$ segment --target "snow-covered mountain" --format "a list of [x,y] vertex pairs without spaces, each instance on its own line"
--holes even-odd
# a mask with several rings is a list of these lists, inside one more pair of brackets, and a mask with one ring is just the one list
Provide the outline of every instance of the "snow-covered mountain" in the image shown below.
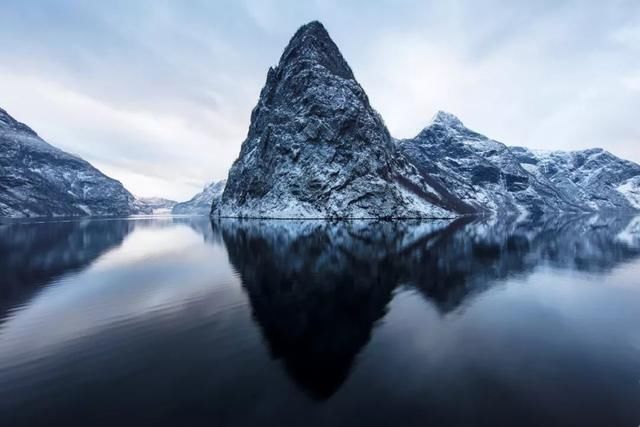
[[157,215],[166,214],[170,214],[173,208],[177,203],[176,201],[159,197],[138,197],[136,200],[136,205],[140,210],[145,212],[150,211],[150,213]]
[[135,197],[119,182],[106,176],[90,164],[80,158],[67,153],[48,144],[26,125],[17,121],[4,110],[0,108],[0,216],[15,217],[109,215],[126,215],[141,213],[135,202]]
[[459,119],[450,113],[438,112],[429,124],[415,138],[398,141],[398,146],[404,154],[424,175],[429,177],[431,185],[439,191],[454,195],[479,212],[510,213],[575,212],[587,210],[580,201],[568,196],[557,188],[554,183],[544,176],[531,173],[529,167],[522,164],[520,157],[504,144],[488,138],[465,127]]
[[640,165],[620,159],[601,149],[594,149],[571,152],[530,150],[522,147],[509,147],[466,128],[458,118],[449,113],[439,112],[428,126],[414,138],[398,141],[399,148],[412,163],[432,180],[431,185],[440,191],[451,193],[480,212],[507,213],[587,212],[607,210],[630,211],[640,209]]
[[515,154],[523,167],[535,176],[552,182],[561,193],[567,198],[589,210],[617,210],[634,211],[640,209],[640,165],[617,157],[606,151],[598,148],[571,152],[532,150],[521,147],[511,147],[511,151]]
[[217,182],[212,182],[206,185],[203,190],[188,201],[175,204],[172,210],[172,214],[197,215],[209,215],[211,211],[213,203],[219,200],[226,186],[226,180],[222,180]]
[[277,67],[270,69],[258,103],[252,114],[249,133],[229,174],[229,181],[220,201],[211,208],[213,216],[294,218],[317,217],[449,217],[470,213],[535,214],[554,212],[584,212],[608,209],[625,210],[640,210],[640,166],[598,149],[570,153],[533,151],[517,147],[511,147],[466,128],[460,120],[452,114],[441,112],[415,138],[395,141],[390,136],[381,118],[370,106],[366,95],[321,23],[313,22],[300,28],[287,46]]
[[276,68],[271,68],[257,105],[252,112],[248,136],[242,145],[239,157],[232,166],[221,201],[211,212],[216,216],[289,218],[332,217],[453,217],[457,201],[438,196],[411,164],[399,153],[380,116],[370,105],[367,96],[323,26],[318,22],[311,22],[298,30],[284,51]]

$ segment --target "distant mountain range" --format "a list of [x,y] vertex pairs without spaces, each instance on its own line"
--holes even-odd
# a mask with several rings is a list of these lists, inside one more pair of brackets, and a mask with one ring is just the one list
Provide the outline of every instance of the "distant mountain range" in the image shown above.
[[211,211],[212,203],[220,198],[224,190],[226,184],[226,180],[220,181],[207,184],[201,192],[192,197],[189,201],[178,203],[173,207],[172,212],[174,214],[187,215],[208,215]]
[[152,214],[158,215],[161,214],[171,214],[172,209],[177,203],[176,201],[163,198],[159,197],[139,197],[136,204],[138,205],[141,210],[148,211],[150,210]]
[[248,134],[226,180],[209,184],[189,201],[180,203],[158,198],[137,199],[117,181],[106,176],[84,160],[49,145],[31,129],[0,110],[0,216],[48,216],[121,215],[161,213],[264,218],[449,218],[467,214],[531,214],[605,211],[640,212],[640,166],[599,149],[570,152],[532,150],[508,146],[469,129],[454,115],[440,111],[415,138],[400,140],[392,138],[381,117],[371,106],[365,92],[356,80],[351,69],[321,23],[312,21],[298,30],[285,49],[277,66],[270,69],[257,104],[252,113]]

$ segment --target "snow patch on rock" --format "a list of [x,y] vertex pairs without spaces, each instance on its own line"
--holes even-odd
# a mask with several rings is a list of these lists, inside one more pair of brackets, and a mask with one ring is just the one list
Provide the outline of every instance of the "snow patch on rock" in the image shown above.
[[636,176],[631,178],[624,182],[615,189],[624,196],[628,201],[633,208],[640,210],[640,176]]

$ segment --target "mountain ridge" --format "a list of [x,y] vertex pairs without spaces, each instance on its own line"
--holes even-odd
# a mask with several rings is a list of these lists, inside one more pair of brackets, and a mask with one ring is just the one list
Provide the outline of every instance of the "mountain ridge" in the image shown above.
[[[212,216],[272,218],[427,217],[451,217],[468,214],[542,214],[552,212],[588,212],[606,209],[629,211],[640,209],[640,166],[611,155],[599,161],[601,167],[612,171],[595,173],[560,154],[546,157],[557,158],[554,164],[559,169],[579,168],[594,178],[581,180],[579,174],[569,172],[549,173],[549,159],[535,157],[534,151],[512,147],[467,128],[459,118],[445,111],[438,111],[429,124],[413,138],[394,140],[379,114],[370,106],[368,98],[346,61],[322,24],[313,20],[298,29],[285,49],[277,66],[268,70],[266,82],[252,115],[248,134],[230,171],[228,184],[220,199],[212,205]],[[346,191],[344,185],[330,186],[341,179],[340,173],[350,175],[350,182],[357,182],[358,176],[365,176],[367,184],[354,185]],[[364,134],[344,132],[345,126],[352,130],[365,115],[369,118]],[[380,181],[385,182],[387,195],[397,190],[401,197],[382,196],[383,191],[369,191]],[[349,171],[353,157],[367,158],[366,166]],[[368,198],[366,207],[354,210],[350,204],[359,197]],[[299,163],[301,153],[308,153],[312,161]],[[348,161],[336,163],[335,145],[341,149],[337,154]],[[331,192],[339,192],[339,198],[347,200],[347,204],[340,204]],[[572,156],[578,159],[589,155],[587,151]],[[345,113],[355,112],[356,122],[351,117],[344,118]],[[332,156],[322,155],[323,150],[331,152]],[[407,203],[407,198],[421,203]],[[536,164],[548,165],[539,169]],[[309,177],[315,180],[309,185]]]
[[226,185],[226,180],[209,182],[202,190],[187,201],[178,203],[172,208],[172,214],[183,215],[209,215],[213,205],[221,197]]
[[95,216],[107,216],[128,215],[148,212],[136,204],[136,199],[120,182],[107,176],[82,158],[68,153],[49,144],[27,125],[15,119],[5,109],[0,109],[0,216],[5,217]]

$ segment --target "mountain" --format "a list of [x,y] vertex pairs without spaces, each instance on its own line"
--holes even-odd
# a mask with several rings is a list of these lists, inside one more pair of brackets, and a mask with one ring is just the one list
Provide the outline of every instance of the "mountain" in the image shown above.
[[454,115],[444,112],[438,112],[429,125],[414,138],[397,141],[399,149],[421,172],[430,177],[432,188],[459,198],[479,212],[506,214],[517,213],[539,214],[553,212],[591,212],[604,210],[633,211],[640,209],[640,165],[619,158],[601,149],[593,149],[571,152],[530,150],[522,147],[510,147],[469,129]]
[[207,215],[209,215],[211,211],[213,203],[221,198],[226,185],[227,180],[221,180],[221,181],[209,183],[205,187],[201,192],[197,194],[188,201],[176,204],[172,210],[173,214]]
[[511,147],[511,151],[515,154],[523,167],[535,176],[552,182],[556,187],[561,192],[574,203],[580,204],[591,210],[613,210],[634,211],[640,209],[640,165],[617,157],[602,149],[591,149],[571,152],[532,150],[521,147]]
[[508,146],[469,129],[454,115],[442,111],[414,138],[395,141],[390,135],[379,115],[374,111],[348,65],[322,25],[312,21],[299,29],[288,44],[276,68],[271,68],[257,105],[252,112],[250,128],[237,159],[230,170],[227,186],[221,198],[212,205],[212,216],[275,218],[327,218],[449,217],[478,213],[511,214],[578,213],[611,209],[628,211],[640,209],[640,165],[620,159],[600,149],[571,152],[541,152]]
[[460,120],[450,113],[438,112],[429,124],[415,138],[397,141],[399,149],[421,172],[430,177],[429,183],[438,191],[448,195],[452,194],[473,207],[477,212],[514,213],[575,212],[590,210],[577,199],[566,194],[545,176],[531,173],[529,168],[521,163],[521,158],[506,145],[466,128]]
[[136,204],[141,211],[148,212],[152,214],[170,214],[173,208],[177,203],[176,201],[158,197],[140,197],[136,199]]
[[19,217],[109,215],[127,215],[141,212],[135,203],[135,197],[125,189],[121,183],[106,176],[90,164],[80,158],[67,153],[48,144],[26,125],[17,121],[4,110],[0,108],[0,217]]
[[220,202],[212,210],[213,216],[291,218],[400,217],[451,217],[467,208],[454,199],[435,193],[424,178],[398,151],[381,117],[371,106],[367,97],[337,47],[320,22],[311,22],[297,31],[282,54],[278,66],[270,69],[258,102],[252,113],[249,132],[229,173],[227,185]]

